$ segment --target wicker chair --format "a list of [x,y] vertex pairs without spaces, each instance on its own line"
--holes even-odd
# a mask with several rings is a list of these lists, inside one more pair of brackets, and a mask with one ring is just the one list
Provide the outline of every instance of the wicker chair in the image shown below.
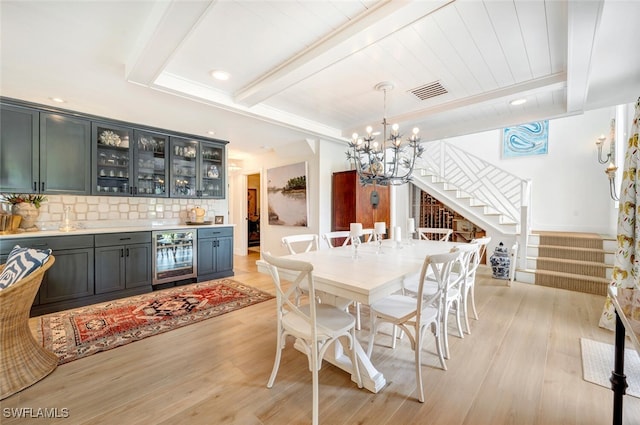
[[[58,357],[53,353],[43,348],[35,339],[28,324],[30,310],[45,273],[55,263],[55,258],[51,255],[47,262],[41,267],[24,278],[0,292],[0,401],[34,384],[49,374],[57,367]],[[5,266],[0,265],[0,273]]]

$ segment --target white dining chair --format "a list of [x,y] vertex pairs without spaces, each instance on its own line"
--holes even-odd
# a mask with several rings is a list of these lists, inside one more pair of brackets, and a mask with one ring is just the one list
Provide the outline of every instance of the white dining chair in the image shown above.
[[[319,421],[319,394],[318,373],[321,368],[323,357],[329,347],[341,337],[345,337],[349,342],[349,348],[354,375],[359,388],[363,387],[358,367],[355,346],[355,318],[347,312],[328,303],[318,303],[315,293],[313,274],[313,266],[307,262],[272,256],[267,252],[262,252],[262,257],[268,264],[268,268],[276,289],[277,318],[277,329],[276,354],[273,369],[267,384],[268,389],[273,387],[279,367],[282,351],[286,344],[286,337],[290,335],[296,338],[300,343],[304,344],[304,351],[307,355],[309,369],[312,373],[312,424],[317,425]],[[304,281],[309,292],[308,303],[299,306],[295,300],[296,290]],[[288,276],[294,273],[295,279],[288,278],[289,285],[282,285],[280,278],[280,270],[286,271]]]
[[327,232],[322,235],[323,239],[331,249],[338,246],[345,246],[350,244],[351,240],[349,231],[335,231],[331,232]]
[[[348,246],[351,242],[350,231],[334,231],[325,233],[322,236],[330,248],[335,248],[339,246]],[[354,301],[353,305],[355,309],[356,325],[356,330],[361,330],[361,306],[359,302]],[[343,239],[342,243],[338,243],[338,242]]]
[[416,230],[418,231],[419,239],[428,240],[450,241],[449,240],[454,230],[447,228],[436,228],[420,227]]
[[282,243],[288,250],[290,254],[294,254],[304,252],[308,252],[312,250],[319,250],[319,244],[318,235],[314,234],[300,234],[298,235],[294,235],[286,236],[282,237]]
[[468,309],[469,300],[470,300],[475,320],[479,320],[475,303],[475,285],[477,270],[481,262],[482,257],[486,251],[486,247],[491,242],[491,237],[483,237],[481,238],[474,239],[470,242],[479,244],[478,250],[470,262],[465,283],[465,289],[463,292],[463,314],[465,321],[466,332],[470,333]]
[[[449,314],[455,314],[457,331],[460,338],[464,338],[462,324],[463,318],[466,322],[463,297],[469,264],[473,256],[478,249],[479,245],[475,243],[464,243],[455,246],[452,250],[460,253],[453,266],[448,284],[445,292],[446,300],[443,304],[443,314],[441,317],[441,325],[443,329],[443,333],[442,338],[445,358],[449,359],[448,331]],[[417,294],[420,283],[419,279],[407,277],[403,282],[403,289],[405,294],[413,295]],[[431,275],[427,275],[423,291],[427,294],[438,291],[438,283]]]
[[[375,337],[379,324],[386,322],[398,327],[408,335],[412,349],[415,354],[415,366],[418,391],[418,400],[424,403],[424,394],[421,370],[421,355],[426,331],[429,326],[435,338],[437,353],[442,369],[446,370],[446,366],[443,353],[441,318],[446,300],[446,291],[453,264],[460,255],[459,251],[449,252],[449,253],[427,256],[424,260],[420,275],[420,282],[416,297],[398,294],[392,295],[375,302],[370,307],[370,326],[371,330],[367,353],[371,357]],[[425,283],[428,275],[436,284],[436,290],[425,292]]]

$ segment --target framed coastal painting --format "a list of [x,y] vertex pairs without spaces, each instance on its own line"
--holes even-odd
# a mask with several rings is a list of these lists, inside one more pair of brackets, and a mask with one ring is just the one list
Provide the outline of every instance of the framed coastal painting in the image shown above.
[[273,168],[267,170],[267,191],[268,221],[270,225],[299,226],[306,227],[308,224],[308,202],[307,195],[308,191],[307,180],[307,161]]
[[549,125],[548,120],[544,120],[516,126],[512,127],[504,128],[503,133],[503,158],[510,158],[535,155],[542,155],[548,153],[548,143]]

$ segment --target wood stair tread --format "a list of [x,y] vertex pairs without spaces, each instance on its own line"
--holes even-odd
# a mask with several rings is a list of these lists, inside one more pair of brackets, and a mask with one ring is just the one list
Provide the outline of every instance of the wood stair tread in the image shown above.
[[535,271],[531,270],[536,274],[547,275],[551,276],[551,275],[564,277],[568,278],[572,278],[592,281],[597,282],[609,283],[611,281],[606,278],[597,277],[586,275],[581,275],[573,273],[568,273],[555,271],[545,270],[536,269]]

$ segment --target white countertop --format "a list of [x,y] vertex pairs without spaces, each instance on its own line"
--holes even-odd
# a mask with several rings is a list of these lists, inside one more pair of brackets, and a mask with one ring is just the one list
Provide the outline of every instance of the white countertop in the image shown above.
[[89,227],[79,228],[70,231],[50,230],[29,231],[0,235],[0,240],[5,239],[39,237],[62,236],[115,233],[172,230],[183,229],[194,229],[224,227],[235,227],[235,224],[188,225],[183,223],[181,224],[153,224],[155,223],[143,224],[137,223],[131,226],[123,225],[104,227]]

